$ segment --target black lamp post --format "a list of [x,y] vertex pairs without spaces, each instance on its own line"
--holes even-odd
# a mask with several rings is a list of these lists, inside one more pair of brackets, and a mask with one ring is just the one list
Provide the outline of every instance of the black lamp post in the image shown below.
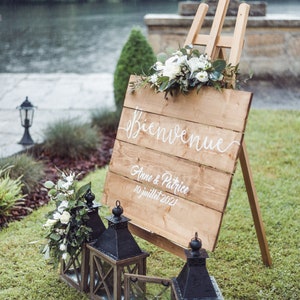
[[26,97],[25,101],[19,106],[16,108],[19,109],[21,121],[21,124],[25,129],[23,136],[19,143],[19,144],[24,145],[30,145],[34,144],[34,142],[31,137],[29,131],[29,127],[33,126],[32,125],[34,112],[35,108],[28,99],[28,97]]

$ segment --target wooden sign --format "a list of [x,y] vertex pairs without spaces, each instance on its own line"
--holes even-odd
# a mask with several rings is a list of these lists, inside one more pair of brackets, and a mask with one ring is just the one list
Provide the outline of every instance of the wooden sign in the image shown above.
[[105,185],[103,202],[114,208],[116,200],[120,200],[125,216],[131,219],[132,229],[135,233],[168,250],[181,256],[178,248],[186,248],[193,235],[197,232],[206,250],[214,250],[228,198],[233,175],[235,171],[242,143],[252,96],[249,92],[230,90],[217,91],[209,87],[202,88],[198,93],[195,89],[187,95],[178,95],[165,100],[163,93],[158,93],[148,87],[139,89],[134,93],[128,88]]

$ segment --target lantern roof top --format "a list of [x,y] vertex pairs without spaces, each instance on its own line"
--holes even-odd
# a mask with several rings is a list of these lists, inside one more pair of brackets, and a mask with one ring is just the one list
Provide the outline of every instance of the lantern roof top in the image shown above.
[[30,110],[36,108],[28,99],[28,96],[26,96],[26,98],[21,105],[17,107],[17,109],[22,110]]

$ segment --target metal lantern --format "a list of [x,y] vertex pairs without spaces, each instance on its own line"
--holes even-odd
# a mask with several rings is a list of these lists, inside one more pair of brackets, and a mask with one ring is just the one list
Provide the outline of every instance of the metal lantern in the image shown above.
[[116,201],[116,206],[112,211],[113,215],[107,218],[108,222],[108,227],[105,231],[97,240],[94,244],[88,244],[87,247],[90,252],[90,299],[109,300],[118,300],[123,299],[124,293],[124,274],[126,273],[146,275],[146,258],[150,255],[147,253],[142,251],[139,247],[128,229],[128,218],[122,216],[123,210],[120,204],[120,201]]
[[99,210],[100,205],[94,204],[95,195],[92,192],[89,188],[85,195],[85,198],[88,209],[88,215],[87,226],[91,228],[92,230],[90,237],[90,242],[92,243],[96,241],[99,237],[105,230],[106,229],[99,215],[98,208]]
[[30,145],[34,144],[34,142],[31,137],[29,131],[29,127],[31,127],[32,126],[34,113],[35,108],[28,99],[28,97],[26,97],[25,101],[19,106],[16,108],[19,109],[21,121],[21,124],[25,129],[23,136],[19,143],[19,144],[24,145]]
[[191,240],[190,245],[191,250],[185,250],[187,261],[182,270],[177,278],[173,279],[173,283],[176,297],[174,298],[177,300],[199,300],[203,299],[218,300],[222,300],[223,298],[221,293],[213,277],[209,276],[208,272],[206,268],[206,258],[208,258],[208,255],[205,249],[201,248],[202,244],[200,239],[198,239],[198,235],[199,234],[195,233],[195,237]]
[[[81,249],[78,249],[75,254],[70,257],[66,260],[61,260],[60,277],[66,283],[80,291],[84,292],[88,292],[89,288],[90,271],[89,264],[89,251],[86,244],[87,243],[83,244]],[[93,203],[95,196],[90,189],[86,193],[84,197],[86,201],[88,212],[88,219],[86,225],[92,229],[89,243],[93,243],[106,229],[99,215],[98,210],[100,206]]]

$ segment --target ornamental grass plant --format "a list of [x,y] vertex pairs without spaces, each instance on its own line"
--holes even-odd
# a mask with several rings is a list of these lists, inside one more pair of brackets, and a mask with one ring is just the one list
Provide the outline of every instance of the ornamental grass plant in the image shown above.
[[38,183],[44,176],[44,166],[42,162],[35,159],[31,156],[25,153],[19,154],[8,157],[2,158],[0,160],[0,168],[4,168],[6,166],[10,166],[9,175],[10,179],[18,179],[19,177],[22,184],[22,190],[23,194],[27,194],[33,191],[37,187]]
[[115,132],[117,131],[120,118],[120,115],[118,111],[116,112],[105,108],[103,109],[97,109],[92,111],[91,116],[91,122],[92,126],[96,126],[98,128],[103,132]]
[[9,167],[1,168],[0,169],[0,218],[4,219],[5,223],[6,222],[6,218],[11,215],[13,209],[18,205],[22,204],[23,202],[22,185],[21,178],[11,179],[10,174],[11,167],[7,166]]
[[[299,239],[300,221],[299,196],[300,192],[299,179],[299,150],[300,111],[251,110],[245,138],[267,239],[273,264],[269,269],[263,265],[250,208],[240,167],[238,167],[234,177],[230,196],[223,220],[216,249],[207,260],[207,267],[210,275],[214,276],[225,300],[286,300],[298,300],[300,293]],[[19,222],[15,222],[0,232],[0,299],[7,300],[20,299],[20,294],[24,300],[55,299],[88,299],[88,295],[82,294],[59,280],[58,271],[46,262],[39,252],[44,240],[45,232],[42,225],[46,222],[45,215],[55,207],[50,205],[41,208]],[[136,239],[142,249],[149,252],[150,256],[147,260],[147,275],[171,278],[178,275],[185,262],[173,255],[142,240]],[[96,201],[100,201],[106,173],[106,169],[99,169],[84,179],[81,183],[91,182],[93,192],[96,196]],[[112,213],[102,206],[100,212],[102,218]],[[126,207],[123,213],[126,217]]]
[[44,149],[50,156],[52,155],[61,158],[69,159],[73,159],[88,158],[91,153],[96,150],[98,145],[100,141],[100,136],[97,130],[89,124],[83,124],[75,120],[68,119],[66,120],[59,120],[51,124],[46,128],[44,133],[45,137]]

